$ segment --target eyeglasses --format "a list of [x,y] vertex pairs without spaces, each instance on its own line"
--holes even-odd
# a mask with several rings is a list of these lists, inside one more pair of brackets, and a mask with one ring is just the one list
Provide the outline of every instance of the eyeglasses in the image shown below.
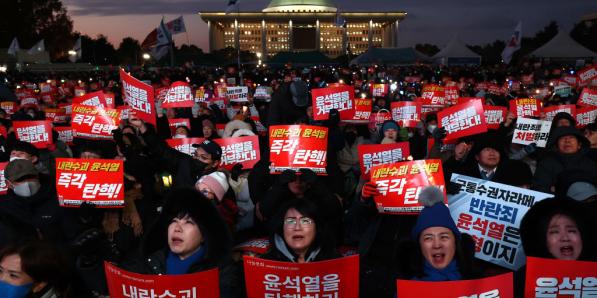
[[200,190],[200,193],[204,195],[206,197],[210,197],[210,195],[214,195],[215,197],[215,193],[214,193],[207,189],[204,189]]
[[301,225],[299,226],[310,226],[314,224],[314,220],[308,217],[302,217],[298,219],[294,217],[287,217],[289,218],[285,218],[284,223],[285,226],[288,227],[296,226],[297,222]]

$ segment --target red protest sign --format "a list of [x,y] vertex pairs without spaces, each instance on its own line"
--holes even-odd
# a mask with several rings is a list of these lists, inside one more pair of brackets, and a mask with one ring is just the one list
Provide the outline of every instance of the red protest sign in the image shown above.
[[498,106],[483,105],[484,114],[486,123],[488,129],[499,129],[500,125],[504,120],[507,114],[507,108]]
[[530,85],[534,83],[534,74],[531,74],[527,75],[522,75],[521,78],[522,83],[526,85]]
[[543,108],[543,111],[545,115],[545,120],[550,121],[552,121],[556,114],[560,112],[565,112],[569,114],[573,117],[575,117],[576,111],[576,106],[572,104],[568,104],[570,105],[563,105],[551,106]]
[[115,108],[115,97],[114,93],[110,92],[105,92],[104,94],[106,103],[106,107],[109,108]]
[[542,104],[540,100],[533,98],[522,98],[518,99],[514,99],[509,101],[510,110],[514,115],[516,117],[526,117],[530,116],[535,117],[539,117],[541,112]]
[[112,130],[117,129],[120,121],[120,112],[115,109],[105,109],[97,107],[78,105],[73,105],[72,110],[72,119],[71,123],[75,137],[78,137],[94,139],[112,139]]
[[368,176],[369,172],[371,168],[378,165],[395,163],[406,159],[410,154],[408,142],[399,142],[401,143],[380,144],[360,145],[357,147],[359,158],[359,162],[362,176]]
[[5,169],[9,162],[4,162],[0,163],[0,195],[4,195],[7,193],[8,189],[8,185],[6,181],[6,178],[4,173]]
[[178,138],[176,139],[167,139],[166,141],[167,143],[170,147],[175,149],[180,152],[184,153],[188,155],[193,156],[196,150],[197,149],[191,146],[194,144],[198,144],[204,141],[204,138]]
[[325,168],[327,163],[327,151],[328,127],[300,125],[278,125],[269,127],[269,136],[270,158],[271,163],[270,170],[271,173],[280,173],[287,169],[291,169],[296,170],[302,168],[307,168],[319,174],[326,174]]
[[41,149],[46,148],[53,143],[52,134],[52,125],[50,121],[46,120],[40,121],[13,121],[13,128],[17,139],[26,142],[30,143],[36,147]]
[[483,107],[481,101],[477,100],[474,100],[447,108],[438,113],[438,126],[445,128],[447,133],[446,140],[453,140],[465,136],[486,132],[488,128],[486,124]]
[[597,262],[547,259],[531,257],[527,257],[527,261],[525,287],[525,297],[589,297],[594,295],[596,291],[597,281],[596,275],[597,269]]
[[481,97],[460,97],[456,100],[456,104],[460,104],[471,101],[476,100],[481,100],[482,104],[482,105],[486,105],[486,101],[485,98]]
[[405,82],[410,83],[417,83],[421,81],[421,77],[419,76],[407,76],[404,78]]
[[489,83],[487,86],[487,92],[491,94],[500,95],[505,93],[503,87],[493,83]]
[[577,104],[580,106],[597,106],[597,89],[585,88],[584,87],[579,97]]
[[422,106],[420,102],[415,102],[402,101],[398,102],[392,102],[391,107],[392,119],[398,123],[402,127],[415,127],[421,118],[421,114]]
[[107,105],[104,93],[102,91],[98,91],[96,92],[90,93],[77,97],[73,99],[72,104],[76,104],[88,106],[92,106],[105,108],[108,106]]
[[351,118],[343,119],[341,118],[342,121],[348,123],[356,123],[367,124],[371,116],[372,106],[372,99],[354,98],[354,113]]
[[168,119],[169,126],[171,133],[171,135],[175,135],[176,128],[180,126],[184,126],[188,128],[190,130],[191,125],[190,123],[190,119],[184,118],[171,118],[173,119]]
[[9,115],[15,114],[13,113],[18,110],[18,107],[16,103],[11,101],[2,101],[4,102],[0,102],[0,108],[1,108]]
[[331,260],[306,263],[295,263],[274,261],[244,256],[244,263],[245,281],[248,298],[279,297],[328,297],[357,298],[359,290],[359,256],[355,255]]
[[[408,280],[397,280],[397,293],[398,297],[403,298],[436,297],[452,298],[467,297],[484,297],[488,298],[492,297],[509,298],[514,298],[513,279],[513,273],[507,273],[490,277],[472,280],[447,281],[439,282],[420,281]],[[533,296],[524,296],[528,298]]]
[[388,120],[392,120],[392,118],[391,114],[388,110],[382,109],[384,110],[380,110],[377,112],[372,112],[369,119],[369,126],[368,124],[369,129],[374,129],[378,126],[381,126],[384,122]]
[[425,118],[427,114],[431,114],[439,111],[443,109],[445,105],[436,103],[435,104],[433,99],[425,98],[420,98],[420,97],[415,99],[415,102],[417,102],[421,104],[421,118]]
[[265,254],[269,249],[270,247],[269,239],[267,238],[257,238],[255,239],[251,239],[237,245],[232,249],[235,251],[245,252],[253,253],[259,255]]
[[39,105],[38,103],[38,99],[35,97],[29,97],[22,99],[20,102],[20,106],[24,108],[35,108],[37,109]]
[[144,83],[128,74],[122,69],[120,69],[120,76],[122,84],[122,93],[124,102],[130,106],[131,110],[135,112],[135,117],[153,125],[156,125],[156,114],[154,100],[154,90],[152,86]]
[[74,139],[72,127],[68,126],[69,127],[60,126],[62,127],[54,127],[54,129],[58,134],[58,139],[68,145],[73,145],[73,141]]
[[167,87],[163,87],[155,89],[155,102],[160,102],[158,103],[162,104],[168,92],[169,88]]
[[192,107],[194,104],[194,100],[191,88],[186,82],[178,81],[172,84],[169,89],[164,99],[162,104],[162,108],[169,108]]
[[214,141],[220,145],[222,150],[222,154],[220,166],[224,167],[226,169],[231,170],[233,166],[239,163],[243,165],[243,169],[251,169],[259,161],[260,157],[259,143],[258,136],[251,136],[228,138],[214,139]]
[[56,158],[56,186],[58,199],[61,206],[66,207],[75,207],[80,205],[84,202],[90,203],[102,208],[124,207],[123,164],[123,160],[89,159],[61,158]]
[[597,106],[592,106],[583,108],[577,110],[576,115],[577,127],[582,128],[587,125],[594,122],[597,117]]
[[352,118],[354,103],[354,86],[341,85],[340,86],[324,88],[313,89],[312,92],[313,114],[314,120],[325,120],[329,118],[329,110],[334,109],[339,110],[341,118],[348,119]]
[[591,65],[586,67],[578,72],[579,83],[582,87],[586,85],[594,79],[597,78],[597,65]]
[[63,108],[45,108],[44,111],[46,120],[48,120],[54,123],[65,123],[66,121],[66,110]]
[[119,268],[113,265],[108,262],[104,262],[104,266],[109,293],[111,298],[128,298],[135,297],[139,298],[144,297],[150,298],[167,297],[194,298],[198,297],[207,298],[220,298],[219,279],[219,272],[217,268],[212,269],[190,274],[176,275],[144,275],[126,271]]
[[417,213],[424,207],[418,203],[418,196],[422,188],[426,186],[433,185],[437,186],[443,189],[445,194],[445,186],[442,167],[441,160],[414,160],[385,165],[381,165],[371,168],[371,182],[375,183],[380,194],[374,198],[379,211],[383,213],[409,214]]
[[429,104],[434,105],[445,105],[445,91],[444,87],[438,85],[432,84],[428,84],[423,86],[421,98],[425,99],[430,100]]
[[388,93],[389,89],[389,85],[387,84],[370,84],[371,92],[372,97],[385,97]]
[[578,77],[575,75],[568,74],[563,76],[562,75],[562,80],[565,82],[569,85],[574,87],[577,86],[578,82]]
[[459,97],[459,90],[457,86],[448,86],[444,87],[445,96],[445,100],[447,104],[452,105],[456,104]]

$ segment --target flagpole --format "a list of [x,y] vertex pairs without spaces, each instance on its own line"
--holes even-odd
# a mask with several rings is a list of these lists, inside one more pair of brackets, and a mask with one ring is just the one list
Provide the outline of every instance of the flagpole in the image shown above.
[[[240,57],[241,53],[240,46],[241,48],[240,33],[241,33],[239,29],[237,27],[236,30],[238,33],[238,38],[237,57],[237,63],[239,71],[239,77],[240,83],[239,81],[239,86],[243,86],[244,82],[243,81],[243,74],[241,66],[241,59]],[[238,19],[240,12],[240,2],[238,2],[237,5],[237,19]],[[238,20],[236,23],[236,26],[239,26]]]

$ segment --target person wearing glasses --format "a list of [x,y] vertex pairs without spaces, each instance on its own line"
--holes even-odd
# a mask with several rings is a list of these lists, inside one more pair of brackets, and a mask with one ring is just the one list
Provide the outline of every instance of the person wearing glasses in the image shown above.
[[208,199],[214,203],[220,214],[232,231],[235,231],[235,227],[239,211],[234,192],[230,191],[227,173],[220,171],[216,171],[210,174],[202,176],[195,184],[195,189],[202,194]]
[[327,260],[341,257],[335,248],[334,237],[330,237],[329,229],[322,219],[319,211],[317,205],[310,201],[302,199],[291,200],[281,208],[275,218],[271,240],[271,249],[261,257],[270,260],[298,263],[303,263]]

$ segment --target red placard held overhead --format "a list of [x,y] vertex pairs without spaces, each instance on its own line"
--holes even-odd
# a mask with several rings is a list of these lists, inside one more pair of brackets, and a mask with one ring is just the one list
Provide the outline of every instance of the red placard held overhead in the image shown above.
[[220,166],[226,169],[231,170],[233,166],[239,163],[243,165],[243,169],[250,169],[260,160],[260,154],[258,136],[251,136],[228,138],[214,139],[214,141],[220,145],[222,150],[222,154]]
[[186,118],[169,118],[168,121],[171,134],[173,137],[175,134],[176,128],[180,126],[184,126],[188,128],[190,131],[191,126],[190,121],[190,119]]
[[56,158],[56,186],[58,199],[61,206],[66,207],[76,207],[85,202],[91,203],[101,208],[112,208],[124,206],[123,166],[123,160],[91,159]]
[[582,128],[589,124],[594,122],[597,117],[597,106],[589,106],[591,107],[587,107],[579,109],[578,108],[576,115],[577,127]]
[[54,123],[65,123],[66,121],[66,112],[64,108],[45,108],[44,111],[46,119]]
[[509,101],[510,110],[514,115],[516,117],[528,117],[530,116],[535,117],[539,117],[541,112],[542,104],[540,100],[533,98],[523,98],[519,99],[514,99]]
[[486,123],[488,129],[498,129],[501,123],[505,120],[507,113],[508,109],[506,107],[483,105],[484,114]]
[[490,277],[472,280],[447,281],[439,282],[404,280],[397,280],[397,295],[401,298],[418,298],[422,297],[435,298],[455,298],[472,297],[479,298],[483,297],[488,298],[493,297],[506,298],[510,298],[514,297],[513,280],[513,273],[507,273]]
[[13,121],[13,128],[17,139],[26,142],[30,143],[36,147],[42,149],[46,148],[53,143],[52,134],[52,125],[50,121],[46,120],[40,121]]
[[462,137],[482,133],[487,131],[487,127],[483,107],[481,101],[477,100],[474,100],[447,108],[438,113],[438,126],[446,129],[447,135],[445,140],[453,140]]
[[460,104],[465,103],[471,101],[477,100],[481,100],[481,101],[484,106],[486,105],[486,101],[485,98],[481,97],[460,97],[456,100],[456,104]]
[[3,162],[1,163],[0,164],[0,195],[4,195],[7,193],[8,189],[8,184],[6,180],[5,173],[4,174],[5,169],[8,164],[8,162]]
[[190,274],[176,275],[144,275],[126,271],[119,268],[105,261],[104,266],[109,293],[111,298],[158,298],[165,297],[188,298],[220,298],[219,279],[219,272],[217,268]]
[[427,114],[429,114],[437,112],[443,109],[444,108],[444,104],[439,104],[435,101],[433,99],[425,98],[420,98],[420,97],[415,99],[415,103],[416,102],[421,104],[421,118],[425,118]]
[[96,91],[96,92],[85,94],[81,96],[77,97],[73,99],[72,104],[76,104],[88,106],[92,106],[105,108],[108,106],[107,105],[104,93],[101,91]]
[[389,89],[389,85],[387,84],[370,84],[371,92],[372,97],[385,97],[388,93]]
[[11,101],[2,101],[4,102],[0,102],[0,108],[1,108],[9,115],[15,114],[13,113],[18,110],[18,107],[16,103]]
[[524,297],[594,297],[597,292],[597,262],[580,261],[549,259],[531,257],[527,257],[527,261],[525,287],[525,293]]
[[433,185],[442,188],[445,196],[445,186],[442,167],[441,160],[414,160],[385,165],[381,165],[371,168],[371,182],[376,184],[380,194],[374,198],[379,211],[383,213],[405,214],[414,214],[419,212],[424,207],[418,203],[418,196],[422,188],[426,186]]
[[113,109],[104,109],[97,107],[77,105],[73,105],[72,110],[72,119],[71,124],[75,136],[78,137],[93,139],[113,139],[112,130],[117,129],[120,121],[120,111]]
[[593,79],[597,78],[597,65],[591,65],[586,67],[577,73],[579,78],[579,85],[584,86],[591,82]]
[[380,144],[358,145],[359,162],[362,176],[368,177],[369,172],[372,167],[383,164],[389,164],[405,160],[410,155],[409,142],[399,142],[401,143]]
[[342,122],[360,124],[367,124],[371,116],[372,106],[372,99],[356,98],[354,100],[354,114],[349,118],[341,118]]
[[428,84],[423,86],[421,98],[430,100],[430,104],[433,105],[442,105],[442,106],[446,104],[445,97],[445,90],[443,86],[441,86],[433,84]]
[[585,88],[584,87],[579,97],[577,104],[580,106],[597,106],[597,89]]
[[123,99],[135,114],[135,117],[153,125],[156,125],[156,115],[154,97],[154,90],[152,86],[144,83],[126,73],[122,68],[120,71],[120,76],[122,83],[122,89]]
[[359,291],[359,256],[355,255],[331,260],[305,263],[295,263],[266,260],[248,256],[244,256],[244,268],[246,289],[248,298],[280,297],[302,297],[357,298]]
[[164,99],[162,104],[162,108],[172,108],[189,107],[193,107],[194,103],[194,100],[191,88],[186,82],[178,81],[172,84],[169,89]]
[[398,102],[392,102],[391,107],[392,119],[398,123],[402,127],[415,127],[421,118],[421,113],[422,107],[420,102],[415,102],[402,101]]
[[314,120],[325,120],[329,118],[329,111],[333,109],[339,110],[341,118],[348,119],[352,118],[354,103],[354,86],[341,85],[340,86],[324,88],[313,89],[312,92],[313,114]]
[[167,139],[166,141],[167,143],[170,147],[175,149],[180,152],[184,153],[188,155],[193,156],[196,150],[197,149],[191,146],[194,144],[198,144],[204,141],[204,138],[178,138],[176,139]]
[[73,145],[73,141],[74,139],[72,127],[68,126],[61,126],[59,127],[54,127],[54,129],[58,134],[58,139],[68,145]]
[[460,91],[457,86],[445,86],[444,89],[445,94],[445,98],[446,104],[452,105],[457,104],[457,101],[459,97],[459,91]]
[[271,163],[270,168],[270,173],[280,173],[287,169],[297,170],[303,168],[307,168],[319,174],[326,174],[325,168],[327,163],[327,151],[328,127],[300,125],[278,125],[269,127],[269,136],[270,158]]
[[575,117],[576,113],[576,106],[572,104],[568,104],[570,105],[563,105],[551,106],[543,108],[543,111],[545,115],[545,120],[548,121],[552,121],[556,114],[562,112],[568,113],[569,114],[573,117]]

